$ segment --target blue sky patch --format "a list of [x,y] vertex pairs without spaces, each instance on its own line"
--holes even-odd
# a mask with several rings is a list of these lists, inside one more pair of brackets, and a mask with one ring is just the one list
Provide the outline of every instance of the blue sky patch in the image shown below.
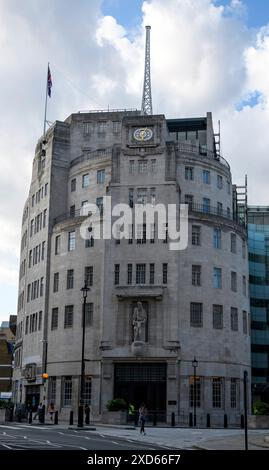
[[248,97],[236,104],[236,106],[235,106],[237,111],[242,111],[243,108],[247,106],[251,107],[252,108],[256,106],[261,101],[262,97],[262,93],[257,90],[255,90],[255,91],[248,96]]

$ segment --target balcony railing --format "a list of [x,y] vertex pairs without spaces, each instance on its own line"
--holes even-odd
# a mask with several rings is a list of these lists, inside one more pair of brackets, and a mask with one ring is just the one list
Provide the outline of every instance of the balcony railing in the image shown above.
[[176,147],[178,151],[184,153],[188,153],[201,156],[203,158],[213,160],[218,162],[225,166],[228,170],[230,170],[230,166],[228,162],[222,157],[214,152],[206,149],[200,146],[188,144],[180,142],[178,142]]
[[94,151],[88,152],[87,154],[81,155],[72,160],[70,164],[71,167],[82,162],[91,160],[94,158],[111,157],[112,153],[112,147],[108,147],[104,149],[98,149]]
[[189,212],[194,212],[213,215],[223,218],[231,220],[239,224],[240,225],[245,226],[245,222],[240,218],[234,214],[230,211],[225,210],[205,204],[190,203],[188,204]]

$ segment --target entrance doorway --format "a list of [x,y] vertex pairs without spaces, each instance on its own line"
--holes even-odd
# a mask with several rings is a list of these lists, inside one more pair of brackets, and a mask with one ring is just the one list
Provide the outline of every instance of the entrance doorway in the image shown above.
[[114,398],[123,398],[134,406],[136,411],[144,401],[148,410],[149,416],[156,415],[158,421],[166,421],[166,377],[167,375],[165,363],[144,363],[140,364],[132,363],[123,363],[119,364],[115,364],[114,391]]
[[26,399],[25,397],[26,404],[29,404],[32,408],[33,411],[37,411],[37,408],[40,402],[40,386],[38,385],[32,385],[30,386],[26,386]]

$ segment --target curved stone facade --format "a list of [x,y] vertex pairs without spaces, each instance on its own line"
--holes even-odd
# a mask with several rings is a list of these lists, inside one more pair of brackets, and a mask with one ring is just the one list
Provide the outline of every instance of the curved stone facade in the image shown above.
[[[211,114],[204,118],[169,121],[163,115],[142,116],[137,112],[75,113],[63,123],[58,122],[48,131],[45,154],[40,141],[37,146],[29,197],[25,207],[22,230],[21,273],[20,277],[18,319],[20,335],[17,339],[14,378],[15,401],[54,401],[62,417],[68,417],[70,409],[77,411],[81,368],[82,322],[82,288],[86,277],[90,290],[87,296],[85,338],[85,402],[90,402],[92,417],[97,420],[102,418],[108,400],[114,397],[124,398],[136,407],[144,400],[149,409],[158,413],[158,419],[170,421],[173,411],[178,423],[189,423],[189,415],[196,407],[197,423],[205,424],[206,414],[210,412],[214,424],[221,424],[226,413],[230,424],[238,423],[243,407],[243,373],[250,370],[249,304],[248,291],[248,263],[245,228],[236,215],[236,206],[229,164],[216,153]],[[189,204],[189,241],[186,250],[174,251],[169,249],[169,240],[158,239],[155,225],[150,239],[145,239],[142,226],[141,239],[97,239],[91,232],[87,241],[80,236],[80,226],[88,218],[81,214],[81,206],[94,202],[101,208],[105,196],[111,197],[112,207],[121,202],[133,207],[136,203]],[[134,138],[134,130],[150,128],[150,139],[138,141]],[[42,372],[49,372],[48,384],[41,378]],[[198,361],[194,383],[193,357]]]

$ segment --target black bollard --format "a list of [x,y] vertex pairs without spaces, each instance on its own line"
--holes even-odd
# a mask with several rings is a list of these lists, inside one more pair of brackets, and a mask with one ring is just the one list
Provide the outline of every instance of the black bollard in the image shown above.
[[58,411],[56,410],[54,414],[54,424],[57,425],[58,425]]
[[69,425],[73,425],[73,418],[74,412],[71,410],[70,412]]
[[42,408],[42,410],[41,410],[39,419],[40,423],[44,424],[45,422],[45,405],[43,405]]
[[210,415],[211,414],[207,413],[206,420],[206,425],[209,429],[211,425],[210,420]]
[[228,426],[228,421],[227,414],[224,414],[224,428],[227,428]]
[[240,425],[241,429],[244,429],[245,425],[244,427],[244,416],[245,415],[241,414],[241,421]]
[[31,409],[28,415],[28,423],[31,424],[32,422],[32,411]]
[[83,405],[79,405],[78,412],[78,422],[77,426],[79,427],[83,427],[83,416],[84,412]]
[[189,414],[189,426],[192,427],[193,427],[193,415],[191,411]]
[[176,413],[172,412],[171,417],[171,425],[172,427],[175,426],[175,414]]
[[156,426],[157,422],[157,415],[156,411],[154,411],[153,416],[153,426]]
[[90,421],[90,408],[88,408],[90,407],[86,408],[85,413],[85,424],[89,425]]

